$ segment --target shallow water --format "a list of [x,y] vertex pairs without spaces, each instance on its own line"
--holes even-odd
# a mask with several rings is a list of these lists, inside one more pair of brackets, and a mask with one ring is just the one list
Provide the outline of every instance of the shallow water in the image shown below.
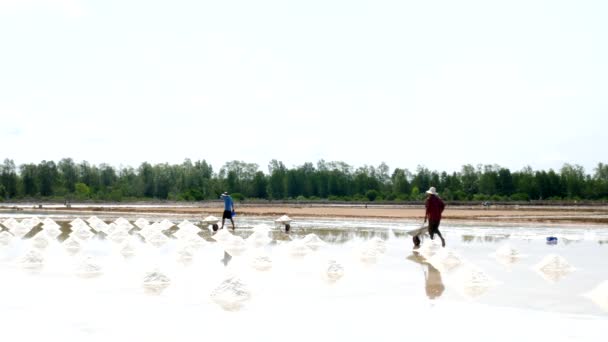
[[[12,340],[32,340],[53,337],[69,340],[202,340],[210,338],[225,340],[355,340],[454,339],[511,341],[516,339],[549,338],[556,341],[567,340],[603,341],[608,317],[608,310],[583,295],[608,278],[608,227],[564,227],[445,225],[441,227],[448,245],[443,253],[427,238],[419,252],[413,253],[411,238],[404,232],[415,227],[412,222],[391,220],[308,219],[293,221],[291,234],[286,234],[274,227],[271,218],[237,217],[236,238],[227,237],[230,242],[216,242],[206,228],[195,237],[203,243],[197,247],[171,236],[178,230],[174,227],[162,231],[169,240],[165,243],[146,242],[135,229],[129,230],[128,240],[118,243],[101,234],[80,243],[80,249],[69,249],[60,242],[72,236],[67,222],[74,216],[53,216],[61,225],[62,234],[44,246],[32,243],[44,230],[37,226],[22,238],[11,238],[0,247],[0,336],[10,336]],[[573,268],[569,272],[545,274],[538,270],[538,263],[551,254],[562,256]],[[271,242],[246,240],[254,233],[252,228],[261,224],[270,226]],[[325,244],[317,242],[313,248],[305,246],[302,239],[309,234],[316,234]],[[506,245],[518,253],[505,259],[492,254]],[[158,221],[167,218],[177,225],[185,218],[149,215],[147,220]],[[557,245],[546,245],[548,235],[559,237]],[[108,223],[117,216],[99,216]],[[132,224],[140,215],[128,217]]]

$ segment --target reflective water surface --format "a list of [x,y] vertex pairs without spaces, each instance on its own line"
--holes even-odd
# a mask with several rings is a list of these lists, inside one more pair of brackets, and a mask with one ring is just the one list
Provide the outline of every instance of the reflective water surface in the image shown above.
[[[608,319],[608,286],[602,286],[608,279],[608,227],[566,227],[441,225],[447,244],[445,250],[426,237],[420,250],[412,250],[411,237],[405,232],[416,227],[416,223],[391,220],[295,219],[288,235],[273,225],[273,218],[237,217],[237,231],[223,230],[213,234],[197,217],[173,217],[165,215],[127,216],[122,221],[116,216],[82,217],[70,216],[16,216],[7,214],[0,218],[0,335],[21,341],[53,337],[68,340],[203,340],[211,338],[225,340],[363,340],[400,341],[411,338],[438,339],[498,340],[533,339],[603,341]],[[546,244],[547,236],[557,237],[557,245]]]

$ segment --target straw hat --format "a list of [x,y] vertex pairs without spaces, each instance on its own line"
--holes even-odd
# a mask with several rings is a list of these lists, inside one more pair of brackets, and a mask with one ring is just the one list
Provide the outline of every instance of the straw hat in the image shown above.
[[429,190],[426,191],[427,194],[436,195],[438,195],[437,191],[436,193],[436,188],[434,187],[430,187]]

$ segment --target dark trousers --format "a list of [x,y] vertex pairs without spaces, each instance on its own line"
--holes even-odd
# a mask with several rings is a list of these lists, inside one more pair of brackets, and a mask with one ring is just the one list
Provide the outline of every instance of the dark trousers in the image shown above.
[[[440,231],[439,230],[440,221],[433,222],[429,221],[429,230],[428,228],[429,234],[431,239],[434,239],[434,235],[437,234],[442,240],[443,238]],[[420,238],[418,236],[414,236],[413,239],[414,246],[419,246],[421,242]]]

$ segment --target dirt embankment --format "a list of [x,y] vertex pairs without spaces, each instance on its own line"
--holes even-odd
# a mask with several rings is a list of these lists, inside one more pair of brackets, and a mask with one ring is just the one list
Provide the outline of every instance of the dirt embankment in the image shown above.
[[[447,222],[468,221],[565,223],[608,224],[608,207],[600,206],[579,207],[575,206],[492,206],[488,207],[476,206],[448,206],[444,212],[443,219]],[[336,217],[401,219],[422,220],[424,216],[424,207],[420,205],[361,205],[285,204],[269,205],[243,204],[236,207],[237,214],[245,216],[275,216],[288,215],[295,218],[300,217]],[[69,208],[62,206],[36,208],[26,209],[30,212],[43,211],[47,212],[51,211],[93,213],[144,213],[198,215],[204,216],[209,215],[220,216],[223,209],[221,203],[205,203],[200,205],[180,206],[149,205],[145,206],[124,204],[116,205],[109,204],[101,205],[79,205]],[[10,210],[9,207],[1,210]]]

